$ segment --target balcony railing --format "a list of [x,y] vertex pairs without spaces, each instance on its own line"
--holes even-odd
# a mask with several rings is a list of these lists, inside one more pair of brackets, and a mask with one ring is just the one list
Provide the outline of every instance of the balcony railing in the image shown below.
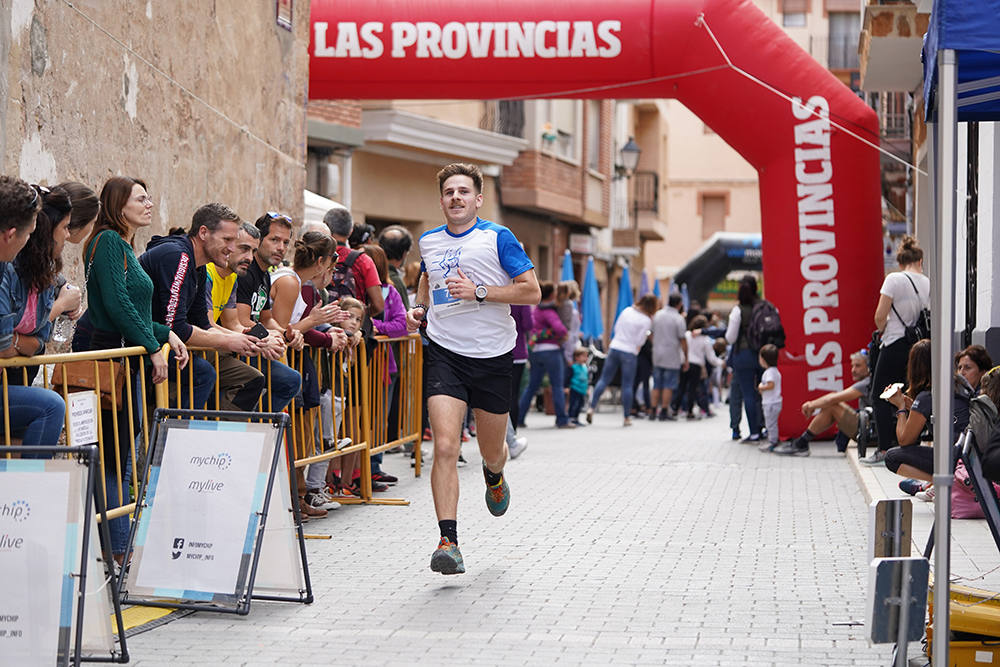
[[658,213],[658,204],[659,184],[658,173],[654,171],[638,171],[633,174],[632,180],[633,184],[633,206],[635,211],[646,211]]
[[479,123],[480,129],[519,138],[524,138],[525,124],[524,100],[501,100],[499,101],[486,101],[484,105],[484,111]]

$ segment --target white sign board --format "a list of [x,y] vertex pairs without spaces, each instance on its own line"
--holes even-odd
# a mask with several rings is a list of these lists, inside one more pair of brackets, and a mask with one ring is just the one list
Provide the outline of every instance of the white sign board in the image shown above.
[[97,394],[93,391],[81,391],[67,394],[67,410],[69,418],[69,445],[76,446],[98,443],[99,402]]
[[178,428],[168,431],[154,489],[152,476],[137,543],[143,547],[140,561],[132,564],[136,587],[169,591],[197,591],[216,594],[234,594],[247,540],[255,537],[255,531],[248,531],[248,518],[260,510],[259,487],[266,483],[266,475],[260,480],[262,459],[274,449],[266,447],[267,432],[221,432]]

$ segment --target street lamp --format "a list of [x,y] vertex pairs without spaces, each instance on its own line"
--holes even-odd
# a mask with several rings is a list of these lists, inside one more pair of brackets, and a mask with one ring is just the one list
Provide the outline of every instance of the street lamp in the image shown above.
[[636,143],[631,135],[628,141],[620,150],[620,157],[621,163],[615,165],[616,174],[619,178],[623,177],[630,178],[637,167],[641,151],[640,147]]

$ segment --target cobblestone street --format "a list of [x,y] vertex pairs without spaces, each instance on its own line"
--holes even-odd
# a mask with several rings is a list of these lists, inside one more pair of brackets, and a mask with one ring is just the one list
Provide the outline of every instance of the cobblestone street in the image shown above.
[[550,418],[529,417],[529,450],[506,468],[512,491],[511,508],[503,518],[491,518],[483,503],[483,482],[474,441],[464,448],[470,464],[460,471],[459,538],[469,573],[451,578],[431,573],[427,564],[438,539],[429,486],[430,469],[415,481],[403,456],[387,455],[385,468],[403,480],[386,495],[411,499],[410,507],[345,507],[306,525],[309,533],[331,533],[334,539],[307,541],[316,603],[309,605],[255,602],[247,618],[198,613],[136,636],[128,642],[134,664],[353,665],[465,664],[882,665],[889,663],[890,646],[868,647],[862,626],[834,625],[863,618],[867,583],[866,542],[867,508],[854,474],[832,443],[815,443],[810,458],[780,458],[729,440],[726,416],[697,422],[651,423],[639,420],[632,429],[621,429],[619,413],[604,408],[592,426],[574,431],[555,431]]

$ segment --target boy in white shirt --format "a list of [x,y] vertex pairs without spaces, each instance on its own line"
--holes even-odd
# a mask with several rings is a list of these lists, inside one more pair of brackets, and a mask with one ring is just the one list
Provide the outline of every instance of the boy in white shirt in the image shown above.
[[778,445],[778,421],[782,407],[781,388],[781,374],[777,368],[778,354],[778,348],[772,344],[766,344],[759,351],[759,363],[766,369],[763,374],[758,389],[760,393],[768,441],[760,444],[759,449],[766,452],[772,452]]

